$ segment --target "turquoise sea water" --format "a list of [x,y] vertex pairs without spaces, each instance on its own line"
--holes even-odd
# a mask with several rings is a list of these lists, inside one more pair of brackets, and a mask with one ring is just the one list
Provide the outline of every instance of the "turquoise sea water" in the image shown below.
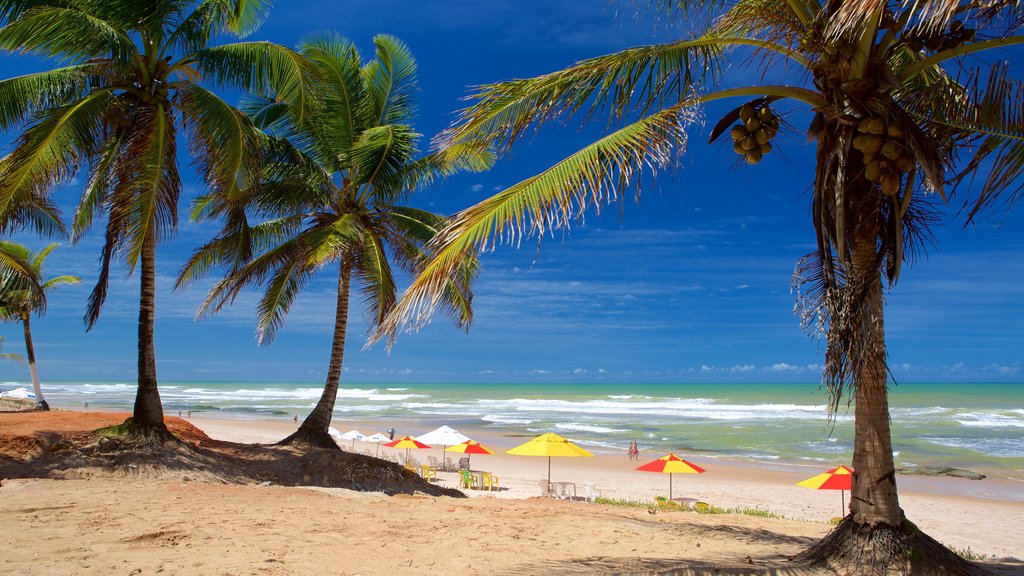
[[[334,425],[343,429],[345,420],[378,421],[382,429],[392,426],[412,434],[426,432],[402,427],[410,421],[486,428],[497,433],[529,435],[552,431],[599,451],[624,451],[631,440],[637,440],[644,449],[789,462],[849,463],[852,451],[852,410],[841,410],[830,423],[827,415],[825,394],[814,384],[401,384],[391,385],[346,383],[338,395]],[[890,408],[897,465],[947,465],[1003,470],[1009,477],[1024,478],[1024,383],[902,383],[890,389]],[[321,387],[312,383],[161,382],[161,394],[167,414],[183,409],[218,417],[256,419],[290,419],[294,413],[303,418],[320,396]],[[81,408],[85,401],[93,408],[131,410],[136,386],[131,382],[66,382],[46,382],[44,392],[54,407]],[[27,385],[21,381],[0,383],[0,392]]]

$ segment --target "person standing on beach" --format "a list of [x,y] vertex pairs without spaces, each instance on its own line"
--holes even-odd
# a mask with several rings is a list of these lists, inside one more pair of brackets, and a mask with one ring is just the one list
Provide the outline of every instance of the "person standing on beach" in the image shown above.
[[638,445],[636,441],[631,441],[628,450],[628,456],[631,461],[635,461],[638,460],[639,452]]
[[395,435],[396,431],[394,427],[390,427],[388,431],[389,437],[389,439],[393,440]]

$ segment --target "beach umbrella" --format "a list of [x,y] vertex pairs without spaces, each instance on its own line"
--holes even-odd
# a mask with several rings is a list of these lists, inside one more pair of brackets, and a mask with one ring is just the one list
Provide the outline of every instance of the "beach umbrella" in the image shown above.
[[470,459],[472,454],[493,454],[493,451],[478,443],[472,440],[465,440],[467,441],[445,448],[446,452],[460,453],[467,454]]
[[456,430],[445,425],[420,436],[416,438],[421,442],[432,445],[442,445],[442,450],[441,459],[444,460],[443,453],[445,448],[467,441],[469,438]]
[[672,500],[672,475],[676,473],[690,474],[694,473],[697,474],[704,473],[705,470],[694,464],[680,458],[674,454],[671,453],[667,455],[636,468],[636,470],[643,471],[669,474],[670,478],[670,483],[669,500]]
[[844,517],[846,508],[845,503],[845,490],[852,490],[852,478],[853,470],[844,466],[840,466],[833,469],[798,483],[796,485],[819,490],[841,490],[841,503]]
[[407,452],[406,461],[408,462],[410,450],[413,449],[421,449],[430,448],[430,446],[419,441],[415,438],[411,436],[404,436],[404,437],[385,444],[385,447],[405,448]]
[[592,454],[563,437],[553,433],[546,433],[525,443],[506,451],[507,454],[523,456],[548,456],[548,483],[550,484],[551,457],[592,457]]
[[352,440],[352,446],[354,449],[354,444],[357,439],[361,441],[365,439],[365,437],[362,433],[354,429],[339,435],[339,439]]
[[380,454],[379,453],[380,442],[391,440],[387,435],[378,432],[370,436],[366,437],[361,440],[368,442],[376,443],[377,446],[375,456]]

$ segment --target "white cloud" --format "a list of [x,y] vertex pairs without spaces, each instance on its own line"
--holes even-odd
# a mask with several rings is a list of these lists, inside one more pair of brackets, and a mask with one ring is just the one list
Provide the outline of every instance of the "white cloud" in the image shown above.
[[481,184],[476,184],[471,186],[471,189],[474,193],[478,193],[483,190],[484,186]]
[[768,367],[767,366],[767,370],[777,372],[790,372],[797,371],[800,369],[798,366],[787,364],[789,363],[776,363]]

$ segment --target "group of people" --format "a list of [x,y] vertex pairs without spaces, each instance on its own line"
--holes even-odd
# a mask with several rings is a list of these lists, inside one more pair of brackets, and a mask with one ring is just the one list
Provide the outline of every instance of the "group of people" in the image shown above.
[[639,458],[639,450],[638,445],[636,441],[631,441],[628,450],[628,454],[629,460],[633,461],[637,461]]

